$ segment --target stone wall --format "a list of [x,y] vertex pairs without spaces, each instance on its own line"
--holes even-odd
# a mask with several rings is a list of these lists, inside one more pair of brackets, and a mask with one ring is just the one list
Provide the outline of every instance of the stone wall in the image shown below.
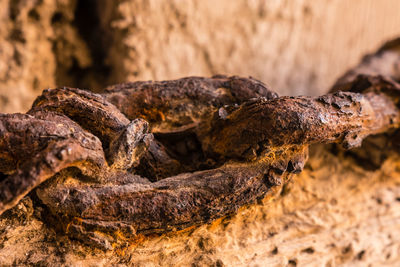
[[321,1],[304,0],[284,1],[240,0],[236,1],[222,0],[189,1],[179,0],[166,1],[144,0],[111,1],[105,0],[0,0],[0,43],[0,112],[17,112],[26,111],[35,96],[47,87],[66,86],[86,88],[98,91],[110,84],[134,80],[171,79],[191,75],[207,76],[220,73],[252,76],[269,84],[281,94],[319,94],[326,91],[340,74],[358,62],[363,54],[374,50],[387,40],[400,34],[400,20],[397,13],[400,7],[400,2],[395,0]]

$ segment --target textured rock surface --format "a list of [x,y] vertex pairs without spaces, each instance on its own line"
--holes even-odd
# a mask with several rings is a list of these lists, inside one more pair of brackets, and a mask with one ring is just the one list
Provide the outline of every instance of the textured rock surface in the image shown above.
[[41,208],[33,209],[29,199],[25,199],[0,220],[0,262],[6,265],[19,264],[32,264],[77,266],[107,266],[114,264],[145,266],[173,265],[178,262],[183,266],[231,266],[235,265],[270,266],[294,265],[301,266],[331,266],[344,265],[351,266],[386,265],[393,266],[400,261],[400,159],[394,154],[376,171],[366,171],[350,158],[343,155],[335,156],[324,148],[313,147],[309,162],[303,172],[294,178],[293,182],[283,189],[256,205],[242,209],[239,213],[232,217],[219,220],[213,223],[179,233],[144,240],[138,245],[133,243],[130,248],[106,253],[83,245],[79,242],[70,240],[52,230],[36,217]]
[[83,68],[90,64],[90,54],[86,45],[79,36],[77,29],[73,26],[75,1],[66,0],[22,1],[15,1],[1,0],[0,21],[1,25],[0,32],[0,110],[6,112],[26,111],[31,101],[45,88],[52,87],[65,81],[74,82],[69,77],[69,72],[74,64]]
[[334,0],[314,1],[310,0],[282,1],[245,0],[235,1],[224,0],[188,1],[127,1],[89,0],[85,1],[67,0],[1,0],[0,21],[2,26],[0,32],[0,112],[25,112],[34,98],[44,87],[67,86],[100,90],[110,84],[136,80],[156,79],[163,80],[193,75],[208,76],[219,73],[253,76],[268,83],[282,95],[312,94],[319,95],[327,91],[338,75],[356,63],[362,55],[375,49],[385,41],[397,35],[400,24],[397,13],[400,7],[400,2],[394,0],[380,1],[370,0],[360,1]]

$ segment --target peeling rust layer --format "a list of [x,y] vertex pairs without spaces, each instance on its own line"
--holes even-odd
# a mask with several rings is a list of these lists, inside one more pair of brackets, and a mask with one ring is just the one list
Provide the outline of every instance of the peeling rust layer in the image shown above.
[[219,118],[206,122],[207,126],[199,128],[200,134],[205,151],[212,152],[224,157],[243,159],[260,157],[260,152],[278,150],[289,147],[309,145],[315,143],[325,143],[340,142],[347,148],[360,146],[362,139],[369,135],[386,131],[390,128],[398,127],[400,119],[396,101],[385,94],[378,92],[367,92],[363,94],[346,92],[339,92],[314,98],[310,97],[282,97],[271,100],[259,99],[246,103],[223,119]]
[[106,165],[103,154],[101,143],[97,137],[89,133],[82,130],[77,124],[66,117],[52,113],[44,113],[40,111],[31,115],[19,114],[0,114],[0,152],[0,172],[7,175],[0,183],[0,211],[2,212],[16,205],[20,199],[38,185],[58,172],[68,167],[78,167],[84,174],[100,181],[105,174]]
[[184,127],[190,126],[201,121],[203,116],[206,116],[216,108],[228,105],[240,104],[252,98],[263,97],[270,99],[276,98],[278,95],[272,91],[264,84],[252,78],[243,78],[236,76],[228,77],[221,75],[210,78],[198,77],[190,77],[177,80],[156,82],[152,81],[127,83],[115,85],[107,88],[103,96],[131,120],[137,118],[142,118],[148,121],[151,125],[153,132],[172,132]]
[[249,204],[265,196],[271,189],[288,181],[291,174],[301,172],[307,159],[308,145],[316,143],[340,143],[346,148],[358,147],[366,136],[397,128],[400,124],[399,101],[399,86],[396,81],[380,76],[358,76],[357,81],[342,87],[349,92],[338,91],[319,97],[280,97],[260,82],[250,78],[216,76],[212,78],[191,77],[173,81],[128,83],[111,87],[103,94],[96,94],[81,90],[68,88],[46,90],[34,103],[28,114],[1,114],[0,122],[0,213],[12,207],[24,196],[47,179],[53,178],[36,190],[38,198],[62,224],[70,236],[109,250],[124,240],[143,234],[161,233],[207,222],[237,211],[241,206]]

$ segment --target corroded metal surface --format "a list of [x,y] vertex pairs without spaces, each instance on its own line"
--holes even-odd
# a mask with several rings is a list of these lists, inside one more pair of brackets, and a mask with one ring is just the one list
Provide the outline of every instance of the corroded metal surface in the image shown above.
[[212,78],[189,77],[173,81],[127,83],[111,87],[100,95],[77,89],[63,88],[43,91],[27,114],[1,114],[0,122],[0,213],[11,208],[23,197],[46,180],[50,180],[35,190],[38,198],[62,224],[68,235],[109,250],[121,241],[142,234],[159,233],[208,222],[236,211],[242,206],[260,199],[274,187],[287,182],[291,174],[301,172],[307,159],[308,145],[316,143],[341,143],[346,148],[358,147],[366,136],[396,128],[400,125],[399,102],[399,86],[396,81],[380,76],[367,76],[363,75],[342,87],[348,92],[338,91],[319,97],[280,97],[260,82],[251,78],[216,76]]

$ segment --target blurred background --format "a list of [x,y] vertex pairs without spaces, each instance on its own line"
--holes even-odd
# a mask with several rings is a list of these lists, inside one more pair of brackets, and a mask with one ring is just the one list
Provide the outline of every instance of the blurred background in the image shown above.
[[374,51],[386,41],[400,35],[400,1],[396,0],[241,0],[173,0],[167,1],[143,0],[0,0],[0,112],[26,112],[33,100],[43,89],[62,86],[85,88],[98,92],[108,85],[127,81],[155,79],[160,80],[173,79],[191,75],[209,76],[215,74],[252,76],[265,82],[282,95],[316,95],[326,92],[338,77],[359,61],[364,54]]

